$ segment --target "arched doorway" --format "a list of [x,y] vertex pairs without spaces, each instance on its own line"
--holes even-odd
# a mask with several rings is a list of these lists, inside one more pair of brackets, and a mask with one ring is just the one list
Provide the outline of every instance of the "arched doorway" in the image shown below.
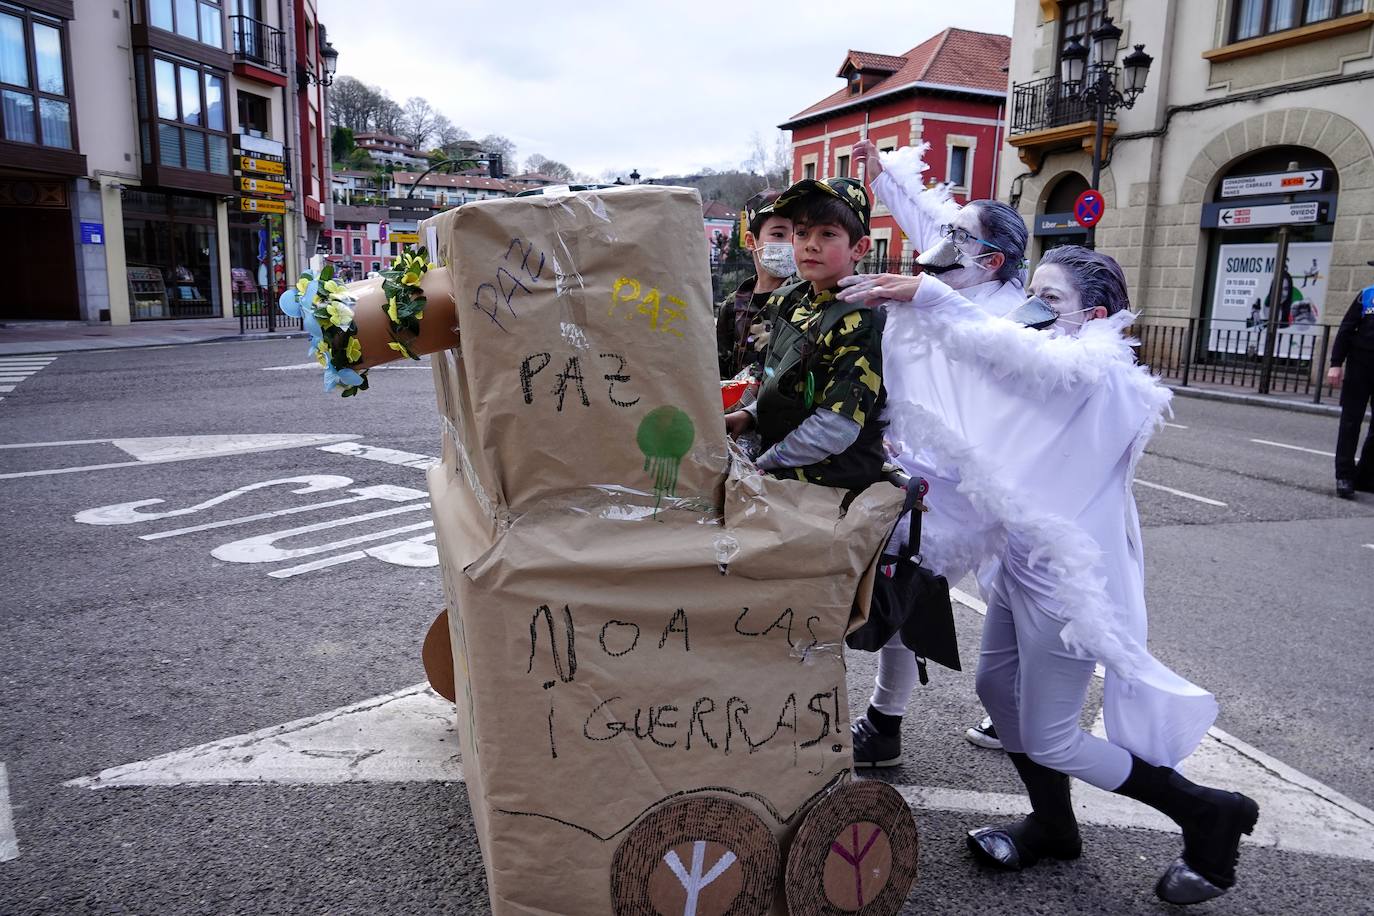
[[1087,231],[1075,221],[1073,214],[1074,205],[1079,195],[1090,187],[1088,180],[1078,172],[1066,172],[1050,184],[1035,219],[1033,230],[1036,258],[1055,247],[1071,244],[1082,244]]
[[[1201,302],[1202,334],[1198,335],[1199,358],[1247,368],[1263,355],[1265,331],[1272,311],[1278,329],[1275,351],[1281,367],[1299,376],[1313,359],[1320,359],[1329,334],[1322,321],[1327,309],[1343,307],[1344,303],[1327,303],[1339,178],[1331,160],[1320,152],[1301,146],[1274,146],[1243,156],[1215,176],[1210,201],[1203,207],[1203,226],[1207,231],[1207,267]],[[1280,228],[1286,228],[1289,242],[1285,265],[1275,265]],[[1270,307],[1275,269],[1282,272],[1278,305]]]

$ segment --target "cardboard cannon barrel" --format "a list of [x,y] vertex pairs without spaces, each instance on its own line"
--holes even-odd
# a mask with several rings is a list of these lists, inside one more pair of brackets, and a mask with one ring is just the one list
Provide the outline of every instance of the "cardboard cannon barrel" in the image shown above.
[[[896,912],[915,875],[915,831],[908,809],[888,786],[854,793],[843,645],[856,606],[865,607],[879,549],[901,510],[901,491],[880,484],[859,495],[765,476],[729,454],[717,378],[708,258],[697,192],[681,188],[634,187],[471,203],[426,220],[420,231],[437,242],[435,282],[449,284],[452,320],[427,306],[423,325],[461,326],[461,347],[437,345],[431,360],[444,433],[443,462],[428,472],[450,629],[463,768],[494,913],[633,913]],[[375,332],[364,345],[368,358],[386,344]]]
[[[354,317],[363,360],[354,368],[367,369],[404,357],[400,352],[390,347],[391,333],[385,310],[388,301],[382,290],[382,279],[376,278],[346,284],[346,291],[356,300]],[[426,300],[424,318],[420,324],[420,334],[408,348],[417,355],[427,355],[459,346],[458,323],[451,291],[451,281],[448,270],[442,267],[435,267],[426,272],[420,281]]]

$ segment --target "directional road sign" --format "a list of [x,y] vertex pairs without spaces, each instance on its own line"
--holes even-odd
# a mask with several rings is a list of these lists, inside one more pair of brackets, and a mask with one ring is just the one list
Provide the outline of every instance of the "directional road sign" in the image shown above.
[[1229,228],[1311,223],[1319,222],[1322,215],[1322,201],[1304,201],[1284,204],[1244,207],[1222,208],[1218,214],[1218,227]]
[[1311,169],[1293,172],[1276,173],[1234,177],[1223,179],[1220,197],[1225,198],[1271,194],[1321,191],[1326,187],[1329,171],[1322,169]]
[[1085,228],[1091,228],[1099,222],[1105,211],[1105,201],[1100,192],[1093,189],[1082,191],[1075,202],[1073,211],[1076,222]]

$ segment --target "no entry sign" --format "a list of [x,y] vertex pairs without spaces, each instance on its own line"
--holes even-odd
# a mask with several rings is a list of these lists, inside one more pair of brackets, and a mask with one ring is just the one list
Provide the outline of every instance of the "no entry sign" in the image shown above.
[[1085,228],[1092,228],[1100,221],[1105,211],[1105,201],[1100,192],[1093,189],[1089,189],[1082,192],[1076,199],[1073,210],[1074,219],[1077,223]]

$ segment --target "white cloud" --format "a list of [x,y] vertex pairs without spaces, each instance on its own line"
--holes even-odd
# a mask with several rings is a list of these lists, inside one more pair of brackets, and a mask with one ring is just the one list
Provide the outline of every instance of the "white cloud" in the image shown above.
[[750,139],[756,131],[770,144],[778,123],[840,88],[835,73],[848,48],[899,55],[948,26],[1011,34],[1013,0],[989,0],[956,8],[936,0],[876,0],[854,5],[808,0],[791,3],[708,3],[665,0],[636,5],[595,0],[574,3],[531,0],[516,4],[449,2],[395,7],[370,0],[320,0],[320,15],[339,54],[339,72],[380,87],[400,102],[419,94],[474,136],[501,133],[516,142],[520,161],[537,152],[595,176],[608,168],[637,169],[646,176],[739,166],[749,155]]

